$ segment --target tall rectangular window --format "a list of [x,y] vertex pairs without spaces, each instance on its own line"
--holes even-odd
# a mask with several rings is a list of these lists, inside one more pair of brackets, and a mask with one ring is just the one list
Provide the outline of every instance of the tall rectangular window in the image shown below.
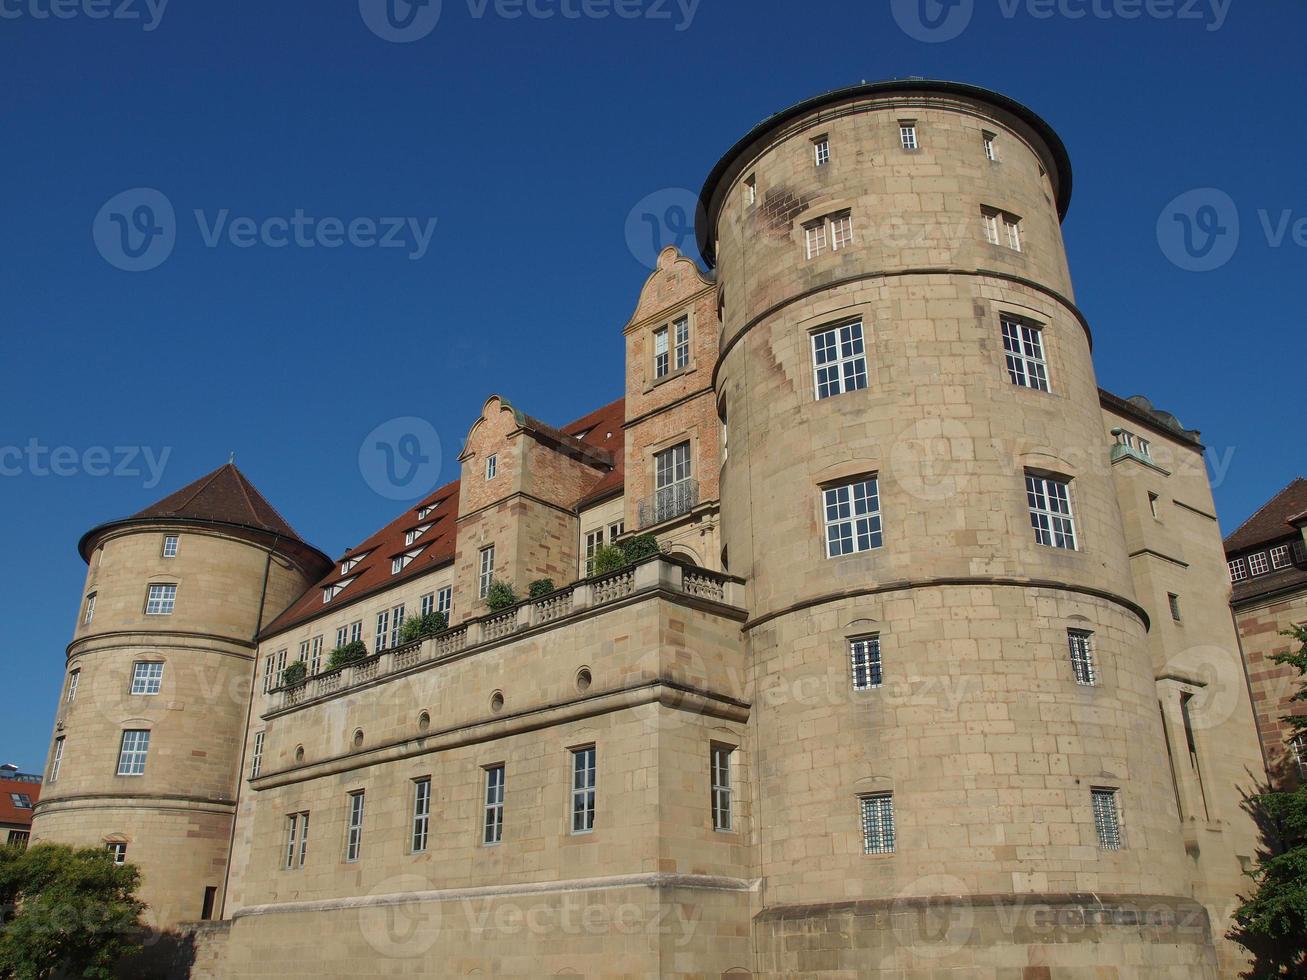
[[300,812],[287,815],[287,839],[284,866],[285,870],[294,870],[303,868],[306,860],[310,818],[309,812]]
[[1006,364],[1011,381],[1015,385],[1045,392],[1049,391],[1047,364],[1043,347],[1041,330],[1035,326],[1006,316],[1000,319],[1005,353]]
[[688,317],[683,316],[673,324],[674,334],[673,365],[675,370],[679,370],[687,367],[690,359],[690,327]]
[[1123,845],[1118,807],[1118,794],[1115,789],[1105,788],[1093,788],[1091,791],[1094,820],[1099,846],[1104,849],[1119,850]]
[[669,340],[669,331],[667,327],[661,327],[654,332],[654,378],[662,378],[670,373]]
[[69,675],[66,698],[66,703],[72,704],[76,699],[80,678],[80,668],[72,670]]
[[846,248],[854,243],[853,226],[853,219],[849,212],[831,217],[830,222],[831,244],[833,252]]
[[1092,645],[1092,632],[1073,629],[1068,631],[1068,639],[1070,659],[1077,684],[1084,686],[1094,686],[1097,681]]
[[65,736],[60,736],[55,739],[54,751],[50,769],[50,775],[49,780],[52,784],[58,780],[65,746]]
[[426,616],[434,612],[435,600],[435,593],[428,593],[421,596],[420,601],[420,615]]
[[362,640],[362,620],[351,623],[349,627],[350,633],[349,638],[350,642],[356,642]]
[[83,620],[84,625],[90,624],[94,616],[97,597],[97,593],[93,592],[87,595]]
[[608,527],[608,536],[609,544],[615,543],[619,537],[625,532],[624,521],[612,522]]
[[412,852],[419,853],[427,850],[429,836],[431,804],[431,777],[414,780],[414,802],[411,847]]
[[605,531],[601,528],[586,533],[585,554],[585,576],[590,578],[594,573],[594,562],[595,556],[599,549],[604,546]]
[[830,157],[830,143],[827,137],[822,137],[813,141],[814,149],[815,163],[817,167],[822,167],[829,163]]
[[994,133],[986,131],[982,131],[982,138],[985,155],[987,160],[991,162],[996,162],[997,158],[996,141],[997,137]]
[[494,569],[495,548],[493,544],[479,550],[479,597],[483,599],[487,597],[493,579]]
[[260,731],[255,733],[252,753],[250,773],[250,779],[257,778],[261,772],[262,761],[266,731]]
[[404,621],[406,617],[406,612],[405,605],[401,604],[392,608],[391,613],[391,622],[389,642],[391,647],[397,646]]
[[750,175],[745,182],[745,189],[746,203],[753,206],[757,201],[757,182],[756,175]]
[[263,692],[265,695],[271,692],[276,685],[274,681],[275,661],[275,657],[273,653],[269,652],[264,662]]
[[118,776],[137,776],[144,775],[151,733],[147,730],[125,730],[122,735],[117,772]]
[[596,749],[594,745],[584,748],[572,750],[572,803],[571,807],[572,819],[571,830],[573,834],[587,833],[593,830],[595,824],[596,806]]
[[1020,219],[1013,215],[1009,214],[1003,214],[1003,223],[1007,247],[1018,252],[1022,251],[1022,246],[1020,230]]
[[174,612],[177,588],[176,584],[157,584],[148,586],[147,599],[145,611],[146,615],[170,615]]
[[160,662],[136,662],[134,665],[133,676],[130,690],[132,695],[156,695],[160,694],[164,665]]
[[176,558],[178,552],[178,546],[179,538],[175,535],[167,535],[164,539],[162,553],[162,557],[166,559]]
[[865,389],[868,384],[867,365],[862,323],[858,321],[817,332],[812,335],[812,341],[815,393],[818,400],[853,391]]
[[805,225],[805,242],[806,258],[811,259],[819,256],[827,251],[828,244],[827,233],[827,223],[824,218],[818,221]]
[[448,617],[452,610],[452,586],[447,586],[439,589],[437,593],[437,611],[443,613]]
[[1055,478],[1026,473],[1026,485],[1031,523],[1038,543],[1059,549],[1076,550],[1077,546],[1069,483]]
[[1296,767],[1299,779],[1307,779],[1307,735],[1299,734],[1290,739],[1289,745]]
[[377,614],[374,652],[380,652],[388,647],[389,636],[390,610],[384,610]]
[[827,556],[831,558],[878,548],[883,545],[882,524],[878,492],[878,478],[872,478],[824,490],[823,495]]
[[982,209],[982,217],[986,239],[991,244],[997,245],[1000,243],[999,226],[999,212],[989,209]]
[[362,790],[348,795],[348,811],[346,853],[346,862],[355,862],[360,858],[363,825],[365,794]]
[[916,124],[914,120],[902,120],[899,125],[900,127],[900,135],[902,148],[907,151],[914,151],[919,148]]
[[665,521],[689,512],[696,503],[692,478],[692,466],[689,441],[655,454],[655,493],[653,523]]
[[1178,595],[1173,593],[1168,593],[1168,599],[1169,607],[1172,619],[1176,622],[1182,622],[1180,599]]
[[868,690],[881,687],[883,680],[880,639],[878,635],[849,640],[849,650],[853,690]]
[[313,675],[320,673],[322,665],[323,642],[324,638],[321,634],[312,638],[311,643],[311,649],[309,665],[310,674]]
[[483,844],[499,844],[503,838],[505,795],[505,768],[502,764],[485,768],[485,792],[483,834]]
[[725,832],[733,830],[733,809],[731,763],[733,748],[721,745],[713,745],[710,752],[711,786],[711,805],[714,830]]
[[497,474],[497,454],[492,454],[486,458],[485,471],[485,477],[487,481],[495,478]]
[[859,797],[860,803],[864,849],[865,854],[893,853],[895,849],[895,830],[892,793],[876,793]]

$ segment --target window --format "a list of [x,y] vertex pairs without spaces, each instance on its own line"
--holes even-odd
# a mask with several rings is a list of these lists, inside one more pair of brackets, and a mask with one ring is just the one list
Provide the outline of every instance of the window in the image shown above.
[[66,698],[66,703],[72,704],[76,699],[80,678],[80,668],[71,671],[69,675]]
[[131,688],[131,695],[156,695],[160,694],[164,665],[160,662],[136,662],[134,666]]
[[8,835],[8,844],[13,847],[24,849],[27,847],[30,840],[30,831],[9,830]]
[[390,610],[385,610],[377,614],[375,640],[375,652],[380,652],[388,647],[390,616]]
[[594,559],[597,552],[604,544],[605,531],[601,528],[586,534],[585,553],[585,576],[590,578],[594,573]]
[[389,645],[393,647],[399,645],[399,639],[402,627],[406,617],[405,605],[401,604],[392,608],[391,613],[391,628],[389,641]]
[[654,331],[654,378],[662,378],[670,373],[669,346],[669,331],[667,327],[662,327]]
[[624,532],[624,521],[618,521],[608,525],[608,539],[610,544],[614,543]]
[[1097,681],[1092,648],[1092,631],[1068,630],[1069,653],[1074,676],[1077,684],[1084,686],[1095,686]]
[[857,321],[812,334],[815,393],[817,400],[866,388],[868,383],[865,347],[861,322]]
[[83,625],[91,624],[94,616],[97,596],[97,593],[93,592],[87,595],[83,620]]
[[824,136],[813,141],[815,160],[816,167],[822,167],[829,163],[830,157],[830,146],[829,139]]
[[491,583],[493,579],[495,550],[493,544],[480,550],[479,565],[479,597],[483,599],[488,595]]
[[1148,498],[1149,506],[1151,515],[1156,519],[1160,519],[1159,506],[1160,497],[1157,493],[1148,492]]
[[745,182],[746,203],[753,206],[757,201],[757,184],[756,175],[750,175]]
[[428,593],[421,596],[420,601],[420,615],[426,616],[434,612],[435,604],[435,593]]
[[1022,251],[1020,232],[1020,219],[1008,214],[1003,214],[1003,221],[1007,247],[1018,252]]
[[431,799],[431,781],[430,777],[414,780],[414,805],[411,849],[414,854],[426,851],[428,844],[430,821]]
[[985,155],[987,160],[993,162],[997,162],[996,139],[996,134],[986,131],[982,131],[982,138]]
[[1279,569],[1287,567],[1292,563],[1290,545],[1286,544],[1272,548],[1270,553],[1272,568]]
[[32,800],[29,794],[22,793],[10,793],[11,801],[15,808],[22,809],[32,809]]
[[492,454],[487,457],[485,465],[485,476],[486,480],[494,479],[497,474],[497,454]]
[[416,514],[417,520],[423,520],[431,514],[435,510],[435,506],[423,506],[417,510]]
[[1012,214],[989,208],[982,208],[982,215],[986,239],[990,244],[997,245],[1003,244],[1015,251],[1022,251],[1020,227],[1020,218]]
[[268,694],[277,686],[274,680],[275,662],[275,656],[270,651],[264,663],[263,693]]
[[1037,326],[1006,316],[1001,318],[1001,327],[1007,368],[1011,381],[1015,385],[1045,392],[1049,391],[1047,364],[1043,347],[1041,330]]
[[1119,850],[1123,846],[1118,807],[1117,790],[1107,788],[1095,788],[1091,790],[1094,820],[1099,846],[1104,849]]
[[853,224],[851,212],[844,211],[818,219],[804,225],[806,254],[808,259],[815,258],[828,250],[837,251],[848,247],[854,243]]
[[405,541],[406,547],[411,545],[430,529],[431,525],[427,524],[410,530],[406,532]]
[[653,520],[648,523],[660,523],[689,512],[696,502],[689,443],[685,442],[655,454],[655,492]]
[[178,536],[174,535],[168,535],[164,537],[162,553],[162,558],[169,559],[177,557],[178,551]]
[[826,221],[823,220],[805,225],[805,232],[806,258],[812,259],[824,253],[827,249],[827,232]]
[[309,812],[300,812],[287,815],[287,841],[284,868],[289,871],[303,868],[305,864],[310,818]]
[[1297,770],[1298,778],[1307,780],[1307,734],[1299,734],[1290,739],[1289,745]]
[[1035,475],[1028,472],[1026,476],[1026,484],[1030,517],[1036,540],[1040,544],[1061,549],[1076,550],[1077,546],[1070,496],[1070,483],[1055,478]]
[[592,832],[595,824],[596,798],[596,749],[594,745],[584,748],[572,750],[572,816],[571,833],[576,834]]
[[727,832],[732,831],[732,800],[731,761],[733,749],[726,746],[712,745],[710,755],[711,776],[710,785],[713,827],[714,831]]
[[309,650],[310,644],[308,640],[305,640],[300,642],[298,657],[298,661],[304,663],[307,670],[309,655]]
[[112,856],[113,863],[116,865],[123,865],[126,863],[127,847],[127,843],[117,842],[107,843],[106,848]]
[[1178,595],[1173,593],[1168,593],[1168,599],[1171,616],[1175,622],[1181,622],[1182,620],[1180,605],[1180,600]]
[[348,800],[349,808],[348,812],[346,862],[355,862],[360,858],[365,796],[363,790],[349,795]]
[[255,732],[251,762],[250,779],[256,778],[260,775],[266,732],[264,731]]
[[1246,564],[1243,558],[1228,561],[1229,570],[1232,583],[1238,583],[1247,580],[1249,576]]
[[483,843],[488,845],[501,843],[503,836],[505,787],[505,768],[502,764],[486,768],[483,838]]
[[175,605],[177,586],[173,584],[149,585],[145,611],[146,615],[172,615]]
[[861,796],[860,801],[864,854],[894,853],[895,848],[895,831],[892,793],[879,793]]
[[276,653],[272,684],[273,688],[281,686],[287,662],[288,650],[284,649]]
[[1266,574],[1270,571],[1270,567],[1267,553],[1263,552],[1248,556],[1248,561],[1252,576],[1257,576]]
[[147,730],[125,730],[122,735],[117,775],[122,776],[139,776],[144,774],[151,733]]
[[853,226],[851,214],[845,213],[831,219],[831,246],[834,251],[846,248],[853,243]]
[[914,151],[919,148],[916,123],[915,120],[901,120],[899,124],[901,142],[902,148],[906,151]]
[[989,243],[995,245],[999,244],[999,217],[998,213],[987,209],[982,209],[982,214],[986,238]]
[[54,747],[54,751],[50,771],[50,778],[49,780],[52,784],[58,780],[65,746],[65,737],[61,736],[56,738]]
[[689,365],[690,357],[690,330],[688,317],[682,317],[673,323],[674,337],[673,366],[676,370],[684,369]]
[[852,676],[852,689],[858,691],[879,688],[883,681],[880,642],[879,635],[849,640],[850,661]]
[[878,478],[872,478],[823,491],[827,557],[831,558],[878,548],[883,545],[882,526],[878,493]]
[[392,558],[391,571],[391,575],[396,575],[409,565],[417,557],[422,553],[424,547],[420,547],[416,549]]
[[448,617],[452,610],[452,586],[447,586],[439,589],[437,593],[437,611],[442,612]]
[[346,575],[357,566],[365,555],[360,555],[343,560],[341,566],[341,574]]
[[311,651],[309,663],[309,670],[311,675],[316,675],[320,673],[322,664],[323,642],[324,638],[321,634],[312,638],[311,645]]

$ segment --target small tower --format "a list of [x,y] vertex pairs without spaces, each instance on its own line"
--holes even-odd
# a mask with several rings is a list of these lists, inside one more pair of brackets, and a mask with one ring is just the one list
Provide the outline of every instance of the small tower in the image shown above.
[[259,631],[327,571],[329,558],[305,543],[231,462],[133,516],[101,525],[84,534],[78,547],[89,568],[73,639],[67,649],[67,668],[47,770],[47,783],[33,823],[33,840],[111,848],[142,870],[141,898],[151,906],[146,916],[159,928],[218,914],[225,875]]

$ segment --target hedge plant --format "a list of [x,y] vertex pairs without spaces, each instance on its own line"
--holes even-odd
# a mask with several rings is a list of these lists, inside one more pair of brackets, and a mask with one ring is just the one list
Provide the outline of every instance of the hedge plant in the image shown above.
[[405,620],[400,631],[399,638],[401,645],[437,635],[447,629],[447,618],[443,612],[434,611]]
[[329,671],[339,669],[366,658],[368,653],[365,643],[361,640],[355,640],[331,651],[329,655],[327,667]]
[[490,584],[486,598],[486,604],[492,612],[498,612],[517,604],[519,600],[511,584],[502,580],[494,579]]

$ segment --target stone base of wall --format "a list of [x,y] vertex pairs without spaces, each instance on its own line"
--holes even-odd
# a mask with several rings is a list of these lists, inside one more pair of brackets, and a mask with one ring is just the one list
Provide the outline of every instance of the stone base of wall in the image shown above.
[[226,921],[183,923],[174,929],[148,937],[141,952],[120,964],[117,970],[118,976],[132,980],[223,980],[226,976],[226,962],[231,923]]
[[1208,916],[1203,906],[1185,899],[1155,896],[1036,895],[1032,894],[902,899],[770,908],[755,919],[758,975],[837,980],[919,977],[983,980],[1215,980],[1218,975]]

